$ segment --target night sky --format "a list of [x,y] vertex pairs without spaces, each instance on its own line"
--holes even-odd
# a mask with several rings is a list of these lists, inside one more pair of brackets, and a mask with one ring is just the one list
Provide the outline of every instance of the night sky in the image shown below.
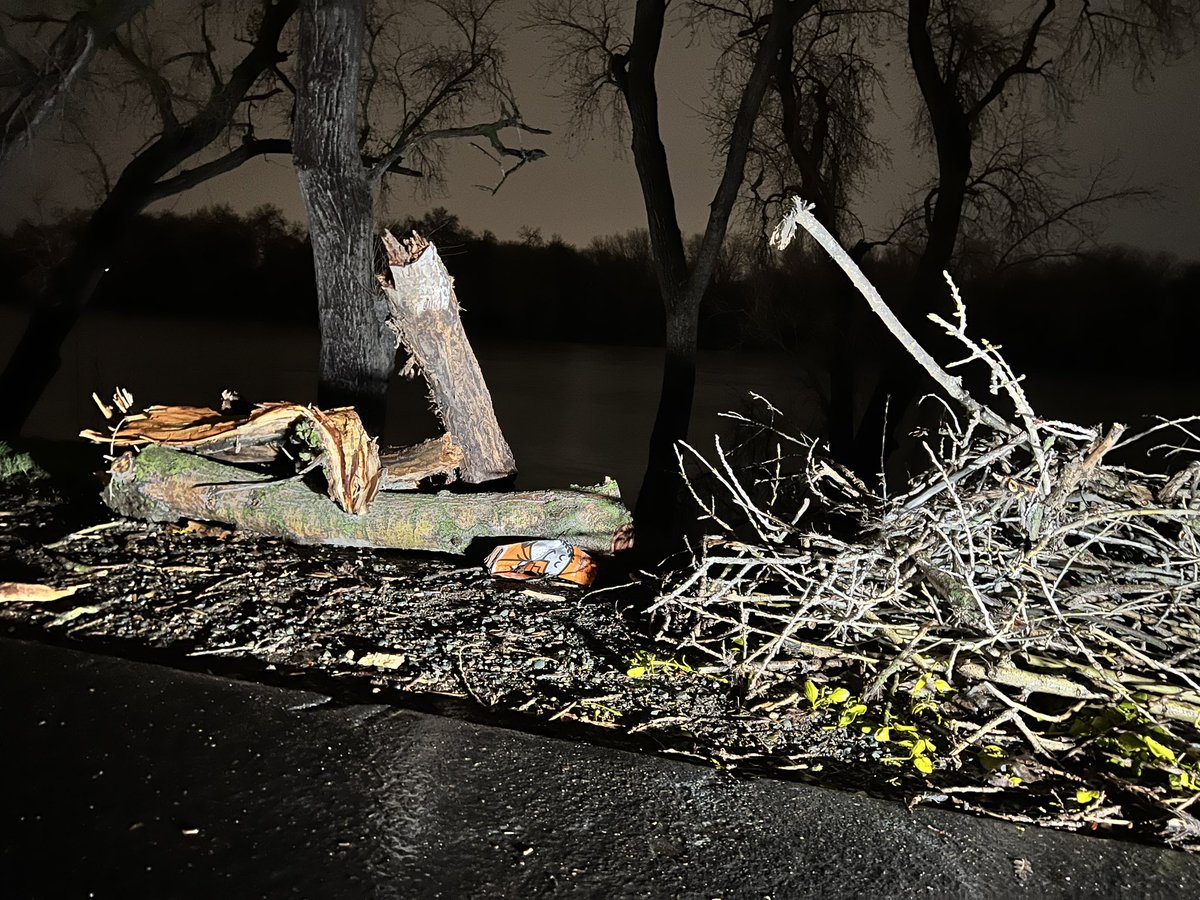
[[[445,193],[415,193],[403,179],[396,179],[383,218],[400,218],[439,205],[449,208],[469,227],[512,239],[524,225],[581,245],[596,236],[645,226],[645,218],[631,157],[620,145],[601,133],[584,142],[568,140],[566,102],[553,96],[555,80],[545,64],[545,43],[541,36],[515,28],[508,31],[509,71],[528,123],[554,130],[549,138],[526,137],[526,144],[545,148],[550,156],[518,172],[495,197],[473,185],[495,183],[496,165],[465,143],[452,151]],[[1158,189],[1163,198],[1112,210],[1103,240],[1200,260],[1200,117],[1196,116],[1195,84],[1200,83],[1200,57],[1194,55],[1183,64],[1157,70],[1155,81],[1134,89],[1127,71],[1113,71],[1094,96],[1078,106],[1065,136],[1082,168],[1114,159],[1117,172],[1133,186]],[[695,75],[708,70],[713,50],[689,43],[687,34],[668,31],[659,76],[662,117],[682,226],[688,232],[701,231],[716,180],[699,110],[704,102],[705,80]],[[53,219],[60,211],[93,202],[79,171],[88,165],[84,153],[49,140],[54,125],[0,171],[0,228],[9,229],[24,217]],[[855,206],[871,238],[881,236],[929,171],[929,160],[913,148],[908,110],[914,97],[902,59],[890,65],[889,108],[881,104],[874,130],[892,149],[892,169],[877,172],[865,200]],[[303,212],[289,159],[277,157],[255,160],[234,172],[151,208],[184,212],[206,205],[227,203],[240,210],[271,202],[302,222]],[[116,173],[132,148],[109,144],[111,172]]]

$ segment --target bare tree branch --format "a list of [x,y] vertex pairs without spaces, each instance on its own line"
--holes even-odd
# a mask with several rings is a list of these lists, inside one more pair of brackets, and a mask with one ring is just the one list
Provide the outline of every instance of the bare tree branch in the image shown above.
[[14,51],[8,55],[24,69],[27,79],[18,96],[0,114],[0,166],[8,159],[17,145],[29,141],[38,127],[55,108],[87,68],[98,48],[105,44],[116,28],[150,5],[153,0],[119,0],[100,4],[78,14],[68,21],[55,39],[42,63],[35,67]]
[[112,46],[133,70],[138,78],[147,88],[155,106],[163,131],[169,131],[178,127],[179,123],[173,104],[173,89],[163,74],[162,70],[139,57],[132,47],[114,34],[110,40]]
[[250,159],[269,154],[291,154],[292,144],[291,139],[269,138],[260,139],[252,138],[245,141],[235,149],[191,169],[182,169],[171,177],[157,181],[151,192],[150,201],[154,202],[185,191],[213,178],[234,170]]
[[989,87],[967,112],[968,119],[976,120],[985,108],[1001,96],[1011,80],[1022,75],[1037,75],[1043,72],[1049,61],[1036,65],[1032,65],[1032,59],[1037,49],[1037,42],[1048,19],[1056,7],[1056,0],[1044,0],[1043,6],[1027,30],[1017,59],[999,72]]

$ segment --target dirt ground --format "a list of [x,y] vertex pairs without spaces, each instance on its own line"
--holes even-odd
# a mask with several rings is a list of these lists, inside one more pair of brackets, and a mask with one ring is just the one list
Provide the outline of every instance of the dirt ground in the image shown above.
[[[98,499],[101,480],[17,477],[0,482],[0,581],[42,584],[74,593],[44,602],[0,602],[0,627],[7,634],[176,666],[310,688],[352,701],[388,702],[478,721],[692,759],[704,765],[867,791],[875,795],[973,810],[1019,823],[1052,822],[1062,828],[1087,828],[1059,799],[1075,789],[1073,782],[1042,772],[1036,790],[1012,806],[981,771],[958,770],[947,784],[879,764],[880,745],[850,729],[833,727],[828,712],[795,703],[748,702],[745,685],[694,665],[672,645],[653,640],[659,624],[643,615],[656,589],[648,578],[632,579],[613,562],[588,591],[556,582],[504,582],[486,575],[479,559],[388,551],[296,546],[204,523],[150,524],[116,518]],[[1115,835],[1157,842],[1161,821],[1147,821]]]
[[326,691],[440,708],[461,715],[687,755],[732,768],[743,758],[831,740],[815,723],[740,709],[736,687],[724,679],[692,670],[667,646],[655,647],[640,609],[648,605],[654,587],[635,584],[612,563],[593,589],[585,590],[560,582],[507,582],[487,576],[479,560],[431,554],[294,545],[197,522],[161,525],[118,519],[80,486],[64,492],[47,480],[0,482],[0,580],[76,588],[75,594],[47,602],[0,602],[0,618],[9,633],[195,668],[311,683]]

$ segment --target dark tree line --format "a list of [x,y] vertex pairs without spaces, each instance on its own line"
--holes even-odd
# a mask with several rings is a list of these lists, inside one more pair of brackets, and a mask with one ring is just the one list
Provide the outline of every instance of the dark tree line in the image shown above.
[[[1023,371],[1093,372],[1100,376],[1120,375],[1135,367],[1146,377],[1200,381],[1193,359],[1194,334],[1200,333],[1200,262],[1185,262],[1119,247],[1103,247],[1069,259],[1049,259],[997,273],[988,268],[963,282],[974,330],[1004,345],[1006,355]],[[660,346],[664,332],[648,236],[640,231],[597,238],[581,249],[527,228],[521,239],[505,241],[471,229],[443,209],[389,225],[396,234],[415,229],[433,236],[455,276],[469,334],[538,343],[543,341]],[[269,206],[241,215],[219,206],[186,216],[168,213],[138,216],[121,238],[93,302],[96,311],[167,317],[270,321],[286,327],[316,328],[317,310],[312,255],[305,231]],[[757,235],[732,235],[701,309],[698,330],[699,347],[792,353],[823,392],[831,428],[837,400],[834,387],[843,349],[836,336],[844,323],[838,276],[813,255],[798,249],[775,261],[750,252]],[[68,244],[83,222],[69,218],[49,226],[23,225],[0,238],[0,297],[13,306],[34,307],[40,285],[56,263],[51,248]],[[880,248],[865,261],[866,270],[887,298],[903,298],[913,275],[913,258],[899,250]],[[889,338],[862,328],[856,335],[855,358],[865,364],[878,360]]]

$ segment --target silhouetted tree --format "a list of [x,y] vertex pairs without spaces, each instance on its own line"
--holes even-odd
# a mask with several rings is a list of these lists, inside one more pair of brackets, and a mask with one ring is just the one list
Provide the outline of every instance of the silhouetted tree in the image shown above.
[[39,59],[31,59],[14,47],[0,25],[0,85],[10,97],[0,115],[0,165],[7,161],[18,146],[31,140],[39,127],[62,101],[85,72],[98,50],[107,46],[115,31],[151,4],[153,0],[91,0],[67,19],[56,18],[48,13],[16,17],[17,21],[31,25],[59,24],[61,29]]
[[[1090,243],[1094,213],[1104,206],[1139,193],[1110,185],[1100,172],[1085,179],[1080,191],[1070,186],[1078,177],[1053,134],[1082,90],[1115,66],[1128,66],[1135,79],[1147,76],[1155,64],[1192,47],[1200,4],[1133,0],[1095,3],[1040,0],[1013,8],[974,0],[907,0],[905,45],[922,104],[921,120],[937,157],[933,183],[913,215],[910,242],[918,261],[905,304],[918,325],[946,290],[942,275],[964,246],[986,246],[1003,262],[1019,255],[1038,257],[1053,252],[1077,252]],[[924,379],[909,358],[895,352],[867,410],[860,436],[873,444],[885,430],[885,409],[892,408],[891,445],[899,418],[921,391]],[[954,268],[966,276],[962,257]]]
[[[586,118],[606,109],[628,124],[633,157],[645,206],[651,250],[665,315],[666,349],[660,399],[651,438],[648,465],[635,513],[641,546],[652,548],[675,530],[681,485],[675,452],[677,442],[687,437],[693,402],[700,304],[708,287],[742,181],[750,140],[774,59],[796,19],[813,6],[816,0],[775,0],[726,139],[722,176],[714,196],[702,241],[694,259],[688,260],[678,219],[667,157],[661,136],[656,71],[667,14],[667,0],[636,0],[631,29],[609,0],[546,0],[535,4],[534,21],[555,37],[558,65],[580,116]],[[612,103],[613,91],[621,105]]]
[[[273,91],[277,66],[286,56],[279,48],[280,35],[295,9],[295,0],[263,0],[248,41],[249,49],[229,72],[222,71],[213,42],[207,39],[207,17],[202,7],[199,22],[204,39],[198,49],[156,67],[143,52],[151,49],[137,41],[145,32],[128,26],[122,36],[112,32],[108,40],[128,67],[127,74],[146,91],[157,116],[158,133],[133,156],[77,236],[71,254],[52,272],[43,298],[0,377],[0,434],[17,434],[60,364],[60,346],[91,297],[124,230],[147,205],[235,167],[246,159],[273,148],[254,140],[252,126],[240,128],[245,137],[241,145],[189,170],[180,167],[200,156],[237,125],[238,112]],[[186,63],[184,84],[171,82],[168,68]],[[206,89],[191,82],[202,73],[208,77]]]
[[1200,3],[1151,0],[1114,0],[1110,2],[1039,0],[1010,8],[974,0],[908,0],[905,41],[910,66],[921,98],[921,122],[937,156],[934,179],[917,211],[917,272],[913,292],[924,303],[945,293],[941,274],[955,256],[956,245],[965,238],[989,245],[995,258],[1010,263],[1019,256],[1039,257],[1087,246],[1094,232],[1088,215],[1113,201],[1146,194],[1113,186],[1101,171],[1079,179],[1056,135],[1078,97],[1112,69],[1125,67],[1136,81],[1148,77],[1156,64],[1192,49]]
[[[814,204],[814,215],[859,262],[872,245],[864,239],[852,205],[872,167],[887,155],[884,149],[870,134],[875,98],[882,90],[874,53],[882,14],[876,4],[855,2],[818,3],[800,17],[786,35],[772,67],[770,83],[751,142],[747,181],[752,213],[759,217],[764,238],[783,203],[797,194]],[[730,87],[752,63],[767,21],[765,0],[718,3],[695,0],[695,22],[708,28],[723,53],[713,81],[714,104],[708,112],[716,143],[737,97]],[[839,296],[832,308],[836,313],[820,360],[809,360],[810,370],[818,363],[827,369],[826,416],[834,453],[849,456],[855,425],[855,370],[859,304],[854,290],[838,272],[838,278],[825,280]],[[807,307],[818,301],[810,284],[802,301]],[[765,238],[758,245],[766,253]]]

